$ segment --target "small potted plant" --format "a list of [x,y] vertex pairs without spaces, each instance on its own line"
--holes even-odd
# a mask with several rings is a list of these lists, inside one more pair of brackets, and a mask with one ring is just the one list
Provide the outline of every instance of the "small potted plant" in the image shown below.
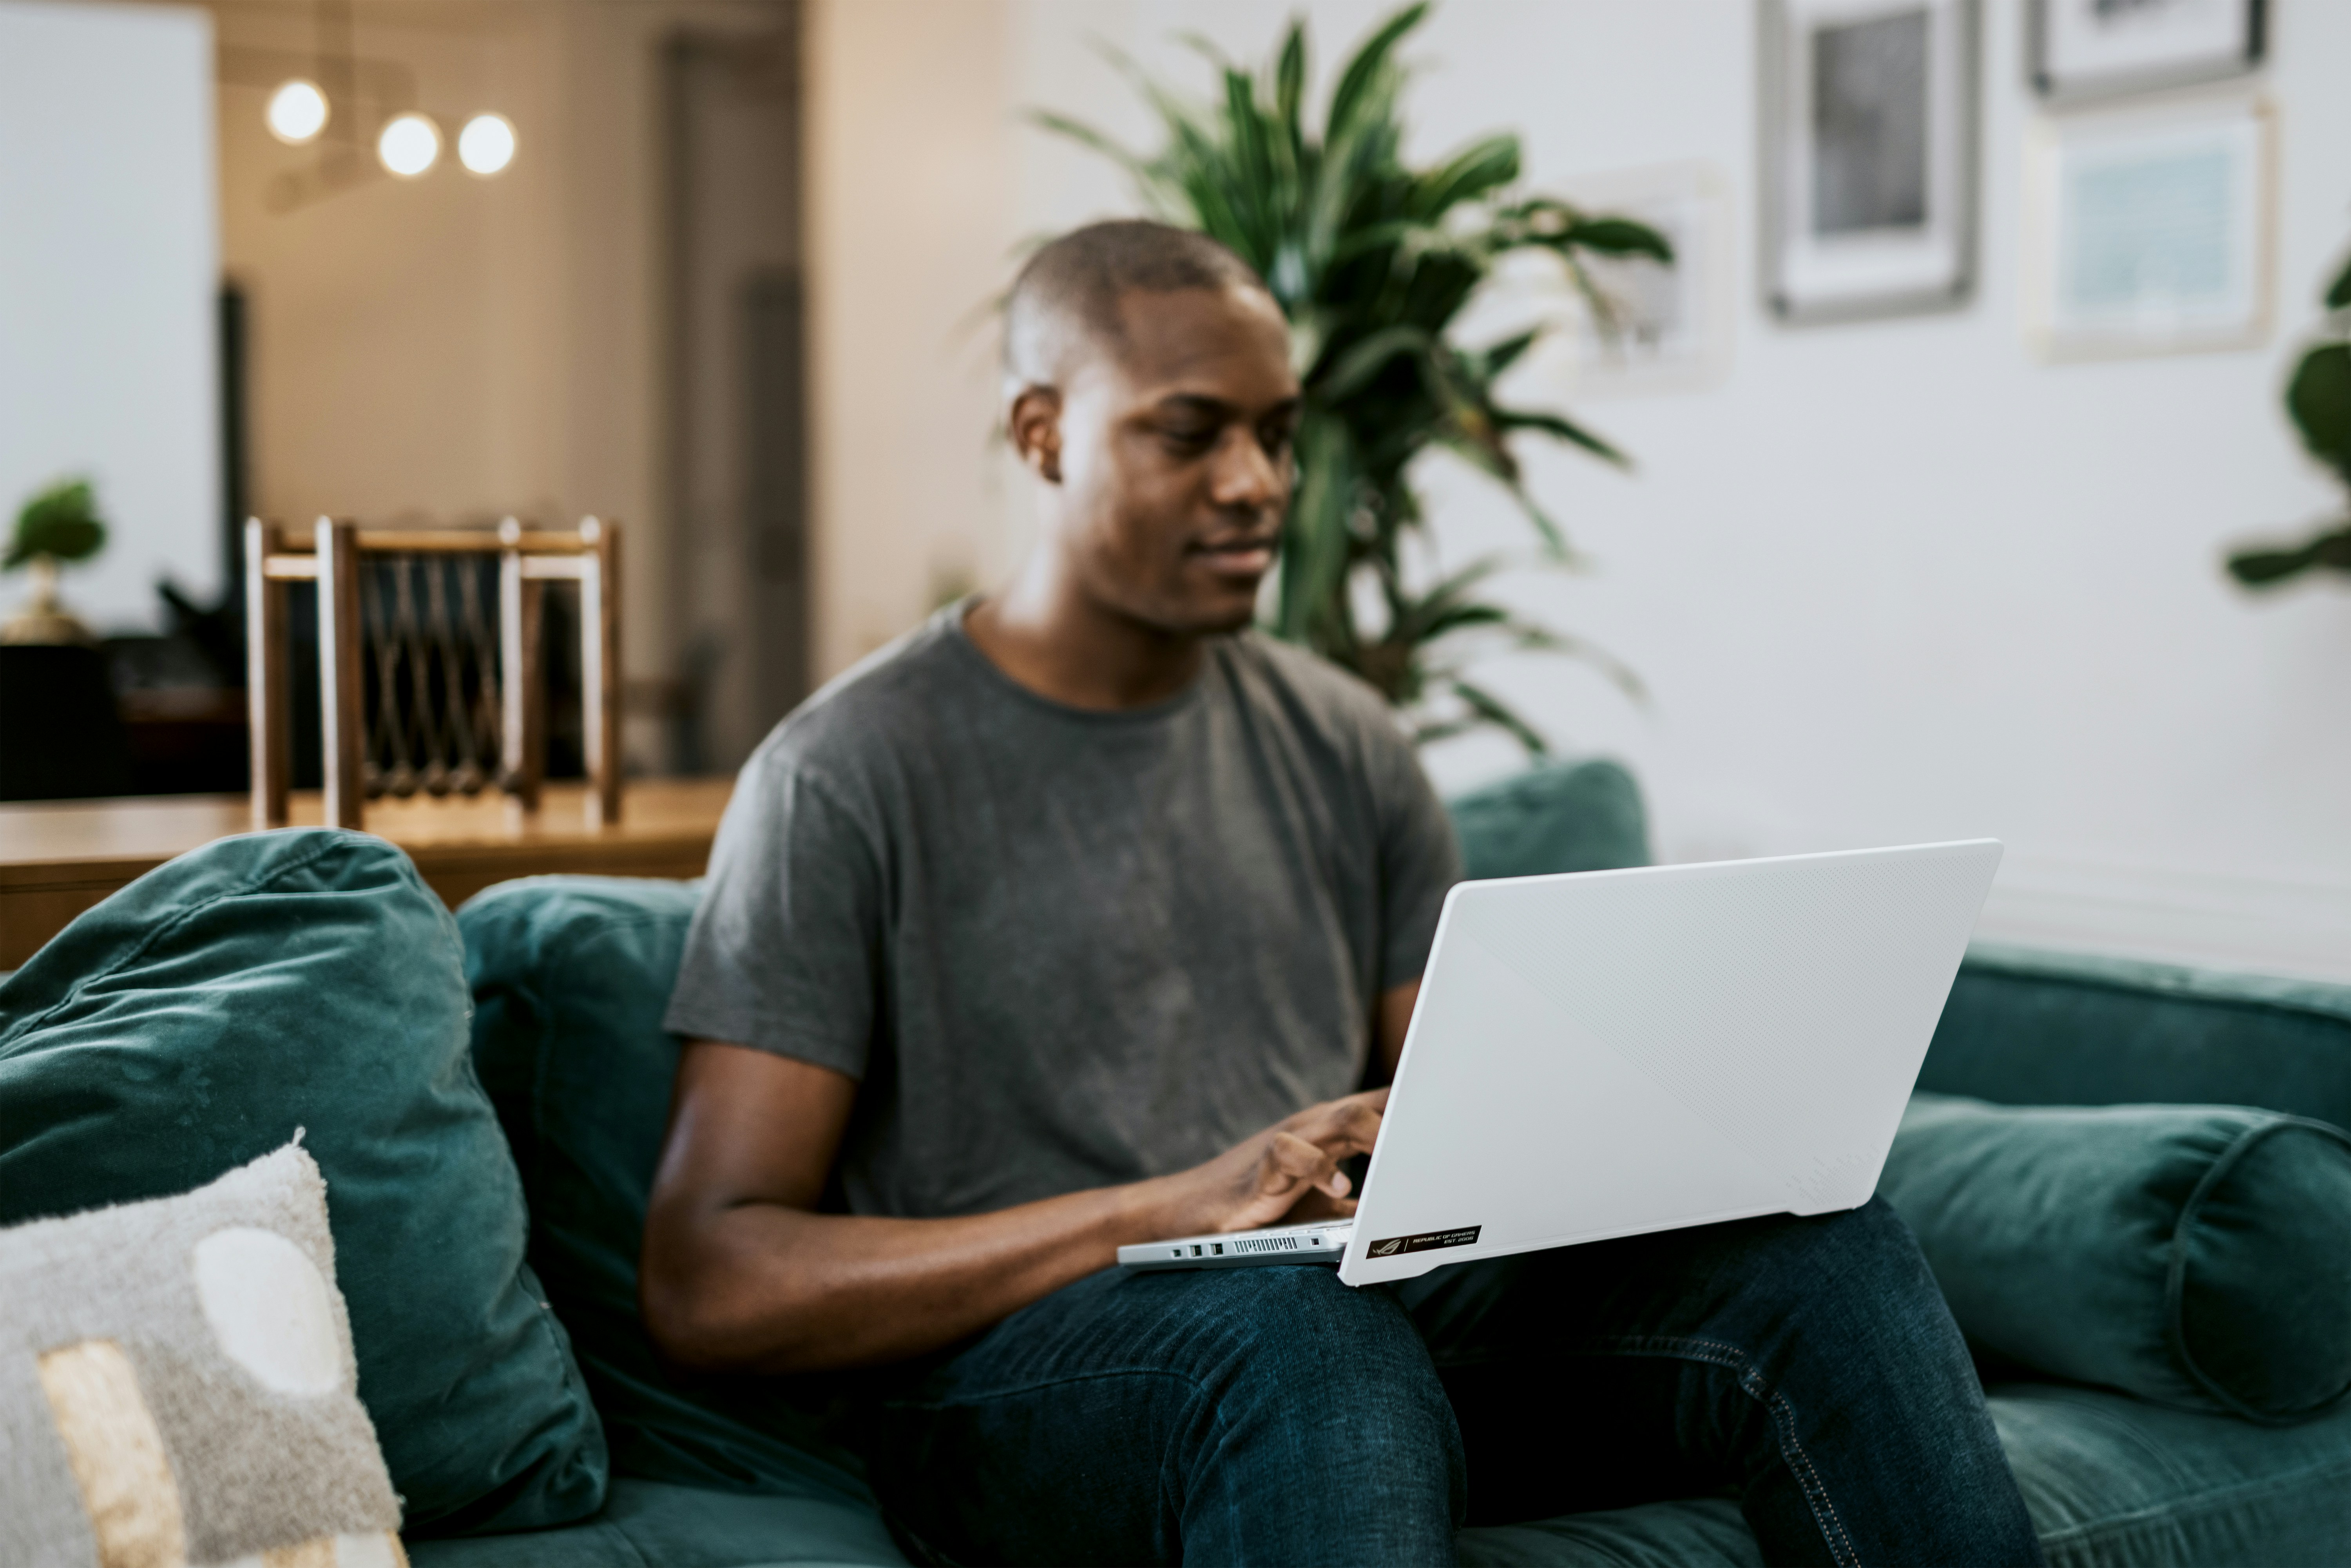
[[107,527],[97,514],[91,485],[85,479],[65,480],[35,496],[19,513],[6,555],[0,559],[0,572],[29,568],[33,589],[28,601],[0,625],[0,643],[26,644],[90,643],[96,640],[89,628],[62,606],[57,594],[57,576],[60,566],[89,560],[103,549]]

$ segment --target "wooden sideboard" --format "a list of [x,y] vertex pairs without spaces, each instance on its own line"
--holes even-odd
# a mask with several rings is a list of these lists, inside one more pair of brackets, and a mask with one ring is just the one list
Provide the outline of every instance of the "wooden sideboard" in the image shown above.
[[[675,878],[702,875],[732,779],[639,780],[628,784],[621,822],[610,827],[590,826],[585,786],[549,784],[539,812],[527,816],[502,795],[445,800],[386,800],[368,804],[366,828],[405,849],[429,885],[452,907],[488,885],[516,877],[555,873]],[[77,915],[167,860],[220,837],[252,831],[248,797],[215,795],[0,805],[0,971],[18,967]],[[292,825],[315,826],[321,821],[321,800],[315,791],[291,796]]]

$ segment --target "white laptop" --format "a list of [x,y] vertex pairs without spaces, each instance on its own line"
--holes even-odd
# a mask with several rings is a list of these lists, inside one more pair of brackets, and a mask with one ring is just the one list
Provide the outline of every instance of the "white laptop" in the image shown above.
[[1448,894],[1357,1212],[1351,1219],[1123,1246],[1120,1264],[1143,1270],[1334,1261],[1351,1286],[1407,1279],[1445,1264],[1765,1214],[1813,1214],[1855,1207],[1869,1199],[2002,852],[1995,840],[1464,883]]

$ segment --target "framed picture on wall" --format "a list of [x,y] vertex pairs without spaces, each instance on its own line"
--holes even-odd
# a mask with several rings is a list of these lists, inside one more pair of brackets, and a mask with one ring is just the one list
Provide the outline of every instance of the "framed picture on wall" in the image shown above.
[[2073,101],[2223,78],[2252,70],[2262,58],[2265,44],[2265,0],[2029,0],[2028,45],[2031,78],[2039,93],[2054,101]]
[[1719,382],[1729,371],[1737,288],[1728,178],[1713,165],[1690,162],[1569,181],[1563,193],[1586,210],[1632,217],[1658,230],[1674,248],[1676,261],[1670,267],[1646,257],[1592,257],[1585,263],[1602,306],[1577,297],[1562,340],[1563,376],[1572,396],[1585,397],[1705,389]]
[[1952,308],[1967,300],[1975,280],[1979,20],[1977,0],[1762,0],[1761,53],[1762,287],[1767,307],[1786,322],[1826,321]]
[[2027,330],[2044,358],[2081,359],[2258,346],[2269,334],[2273,295],[2274,207],[2274,119],[2266,101],[2235,96],[2051,118],[2032,129],[2028,141],[2025,190]]

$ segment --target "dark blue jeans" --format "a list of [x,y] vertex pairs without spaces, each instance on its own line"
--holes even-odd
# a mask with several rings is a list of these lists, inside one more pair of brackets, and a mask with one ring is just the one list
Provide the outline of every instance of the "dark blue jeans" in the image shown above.
[[1455,1266],[1399,1286],[1351,1290],[1322,1267],[1092,1276],[1030,1306],[962,1347],[876,1382],[862,1415],[876,1488],[901,1531],[940,1560],[968,1563],[1447,1563],[1457,1528],[1733,1490],[1771,1563],[2015,1564],[2043,1560],[1962,1341],[1908,1231],[1882,1202],[1848,1213],[1734,1222]]

